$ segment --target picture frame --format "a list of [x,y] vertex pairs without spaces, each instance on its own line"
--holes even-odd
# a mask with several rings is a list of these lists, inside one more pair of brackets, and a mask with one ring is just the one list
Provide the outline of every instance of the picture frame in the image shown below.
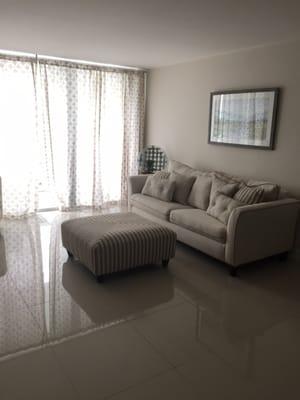
[[209,128],[208,137],[208,143],[213,144],[234,146],[270,150],[274,150],[276,125],[278,110],[278,105],[280,89],[278,87],[272,88],[215,91],[210,94]]

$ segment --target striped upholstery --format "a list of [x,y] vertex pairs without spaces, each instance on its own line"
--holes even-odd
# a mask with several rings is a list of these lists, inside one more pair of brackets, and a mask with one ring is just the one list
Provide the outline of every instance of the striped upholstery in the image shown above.
[[142,265],[156,263],[169,259],[175,255],[176,238],[176,234],[170,229],[150,221],[132,213],[119,213],[115,214],[103,215],[75,219],[64,222],[61,227],[62,233],[62,241],[65,248],[77,258],[97,276],[108,274],[118,271],[125,270]]
[[234,199],[243,203],[248,204],[254,204],[262,202],[264,194],[264,192],[263,188],[259,187],[254,187],[244,186],[235,194]]

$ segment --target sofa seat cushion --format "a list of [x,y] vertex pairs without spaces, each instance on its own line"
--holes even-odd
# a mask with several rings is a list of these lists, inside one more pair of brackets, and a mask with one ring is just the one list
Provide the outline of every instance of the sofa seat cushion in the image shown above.
[[187,209],[185,210],[175,210],[171,211],[170,216],[170,221],[175,224],[183,227],[194,232],[202,235],[222,243],[226,243],[226,227],[223,223],[212,217],[208,215],[205,211],[198,209]]
[[131,206],[138,208],[153,215],[165,220],[169,220],[170,212],[177,209],[188,209],[192,207],[184,205],[174,202],[166,202],[153,197],[141,194],[133,194],[130,199]]

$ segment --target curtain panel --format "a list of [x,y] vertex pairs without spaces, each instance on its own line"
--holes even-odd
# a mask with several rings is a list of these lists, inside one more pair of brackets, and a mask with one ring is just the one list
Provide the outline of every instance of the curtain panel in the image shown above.
[[19,216],[29,214],[37,210],[39,191],[45,190],[53,194],[57,207],[63,210],[85,207],[102,207],[113,202],[127,201],[127,179],[128,175],[137,173],[137,155],[143,144],[145,92],[145,72],[141,71],[96,67],[52,60],[24,59],[0,59],[0,175],[2,179],[3,201],[3,216]]

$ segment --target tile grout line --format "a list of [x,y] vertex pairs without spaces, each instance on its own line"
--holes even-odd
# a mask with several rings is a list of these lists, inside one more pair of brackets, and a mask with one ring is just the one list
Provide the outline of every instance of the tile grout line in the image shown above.
[[13,278],[9,278],[13,280],[13,282],[12,283],[14,288],[23,301],[27,310],[30,314],[33,319],[34,322],[37,326],[41,332],[43,339],[42,341],[44,342],[44,338],[49,336],[48,335],[47,332],[48,331],[44,332],[43,328],[38,321],[38,320],[31,310],[30,306],[23,295],[22,294],[21,290],[18,287]]
[[101,400],[105,400],[110,399],[114,397],[119,394],[123,393],[131,389],[139,386],[146,383],[150,382],[163,375],[169,373],[167,372],[173,371],[173,367],[155,374],[148,378],[143,379],[139,382],[135,384],[130,385],[112,394],[106,396],[101,399]]
[[170,367],[170,369],[174,369],[175,367],[163,353],[153,344],[151,340],[146,337],[143,333],[139,331],[137,327],[135,327],[133,323],[132,325],[131,323],[132,327],[137,334],[145,340],[156,353],[158,355],[162,358],[162,360],[166,362]]
[[81,399],[81,397],[80,393],[76,388],[71,378],[67,372],[66,372],[64,367],[59,358],[55,353],[55,352],[51,346],[49,348],[53,357],[55,361],[58,365],[63,374],[63,375],[66,380],[71,386],[78,399],[79,400]]

